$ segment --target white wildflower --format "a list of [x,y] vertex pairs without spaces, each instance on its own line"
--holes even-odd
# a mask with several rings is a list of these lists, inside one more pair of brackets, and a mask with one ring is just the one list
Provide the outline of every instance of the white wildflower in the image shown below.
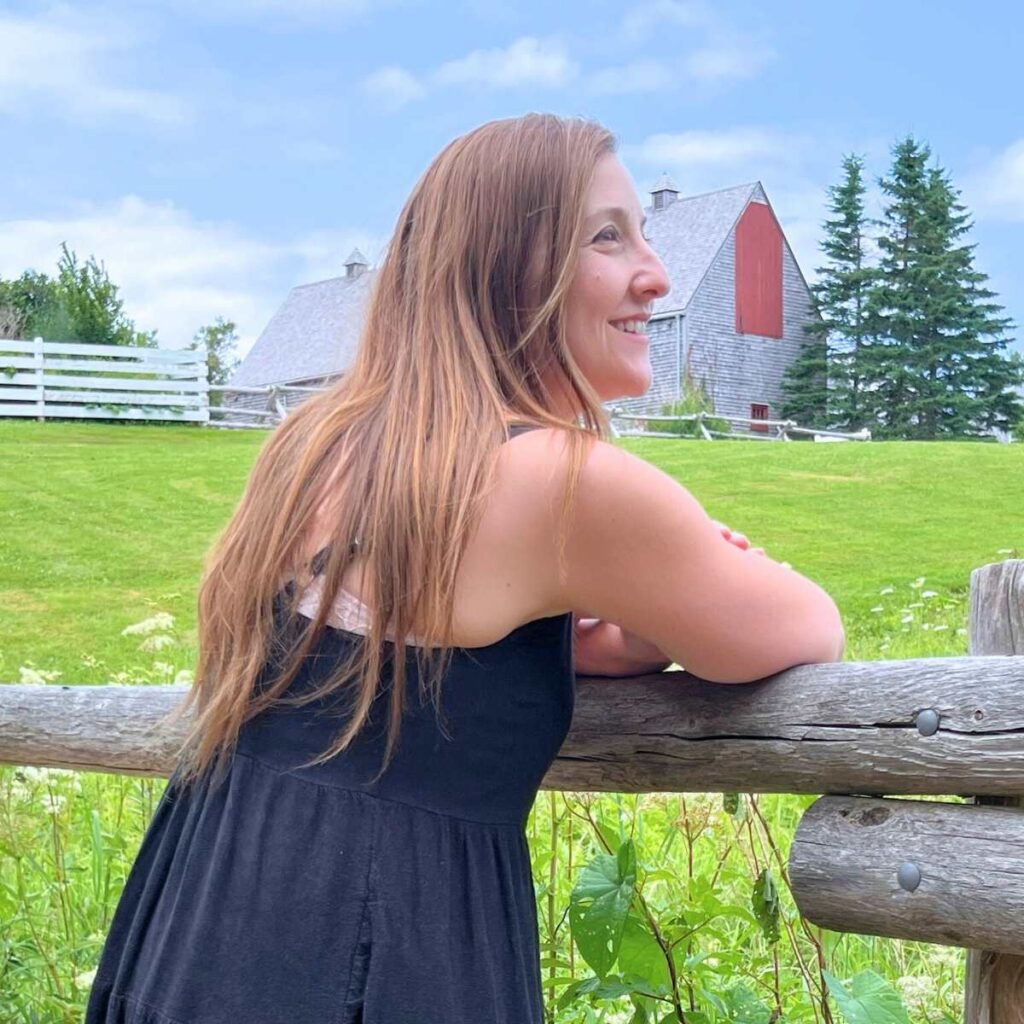
[[44,670],[23,666],[19,666],[20,681],[23,684],[42,685],[54,682],[61,677],[62,673],[56,670]]
[[914,621],[914,617],[913,613],[909,613],[901,619],[901,623],[905,625]]
[[941,625],[937,625],[932,627],[933,631],[945,631],[949,629],[949,625],[943,624]]
[[93,969],[74,975],[74,982],[77,987],[81,989],[85,989],[91,987],[94,981],[98,969],[94,968]]
[[884,607],[880,605],[871,608],[870,611],[876,614],[884,612]]
[[884,587],[880,591],[880,595],[886,595],[894,593],[895,589],[892,585]]
[[173,637],[167,634],[158,634],[147,637],[140,645],[139,650],[150,652],[155,652],[160,650],[167,646],[172,646],[175,642]]
[[63,809],[67,799],[61,794],[48,790],[43,796],[43,805],[45,810],[57,816]]
[[998,549],[997,554],[1011,554],[1014,550],[1011,548],[1005,548],[1001,549]]
[[187,669],[183,669],[176,674],[174,680],[174,685],[191,685],[194,681],[194,671]]
[[164,675],[171,675],[175,670],[174,666],[169,663],[161,661],[154,661],[153,666],[154,671]]
[[929,628],[931,628],[929,623],[926,622],[922,624],[922,630],[926,631],[931,629]]
[[922,602],[918,601],[918,602],[909,603],[908,608],[920,608],[924,606]]
[[890,644],[889,642],[885,642],[879,647],[880,651],[884,651],[889,649],[890,648]]
[[930,1005],[930,1001],[934,994],[935,986],[932,979],[921,976],[902,976],[897,981],[897,986],[907,1009],[916,1012],[922,1012]]
[[138,623],[130,625],[123,630],[121,635],[148,635],[158,630],[168,630],[173,628],[174,618],[171,614],[164,612],[158,612],[153,616]]
[[926,580],[926,577],[919,577],[912,583],[908,585],[914,589],[920,589],[924,584]]
[[921,597],[924,599],[928,599],[933,598],[938,596],[938,592],[931,590],[927,590],[922,592]]
[[957,636],[967,636],[967,629],[963,628],[958,628],[956,632]]

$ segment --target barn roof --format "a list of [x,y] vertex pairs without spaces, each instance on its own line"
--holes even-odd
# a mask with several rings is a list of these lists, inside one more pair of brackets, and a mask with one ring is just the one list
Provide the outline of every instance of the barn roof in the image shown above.
[[655,303],[654,313],[685,310],[746,206],[752,198],[764,198],[759,183],[755,182],[694,196],[681,197],[658,212],[647,207],[648,220],[645,231],[667,270],[671,284],[669,293]]
[[293,288],[241,363],[230,382],[233,386],[263,386],[270,383],[294,382],[336,374],[354,361],[361,329],[365,304],[377,272],[368,269],[355,277],[337,277]]
[[[377,272],[368,269],[354,277],[339,277],[293,288],[233,375],[231,385],[252,386],[300,381],[334,375],[353,363],[358,344],[364,308]],[[760,183],[755,182],[703,194],[678,198],[660,211],[648,209],[647,233],[668,271],[672,290],[654,305],[654,313],[685,310],[750,199],[765,199]]]

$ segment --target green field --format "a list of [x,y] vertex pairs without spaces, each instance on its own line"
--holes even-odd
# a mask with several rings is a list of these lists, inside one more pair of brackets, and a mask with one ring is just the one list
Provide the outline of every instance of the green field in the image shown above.
[[[944,1022],[957,1017],[962,996],[962,951],[827,933],[803,926],[782,883],[782,935],[768,942],[750,912],[753,881],[766,864],[779,874],[806,797],[742,798],[736,814],[723,810],[721,796],[540,794],[530,821],[550,1020],[559,1024],[653,1024],[678,1019],[661,1000],[629,1002],[620,982],[577,990],[591,972],[568,938],[567,907],[584,865],[598,865],[632,841],[644,884],[624,939],[622,959],[651,987],[670,984],[663,957],[645,927],[655,920],[663,937],[694,927],[673,955],[679,1003],[693,1024],[731,1021],[768,1024],[775,1006],[787,1022],[822,1022],[818,957],[841,980],[874,970],[901,994],[907,1009],[885,1021]],[[230,517],[266,433],[162,426],[0,422],[0,682],[164,683],[195,666],[195,594],[205,553]],[[630,439],[622,445],[660,466],[689,488],[712,514],[824,586],[835,598],[847,623],[848,658],[869,659],[966,654],[966,597],[971,569],[1024,551],[1024,446],[968,443],[813,444]],[[159,780],[0,768],[0,1024],[78,1021],[113,908],[163,785]],[[125,628],[150,618],[150,632],[122,634]]]
[[[0,495],[0,680],[17,682],[22,665],[61,672],[65,681],[103,683],[111,672],[138,663],[138,637],[121,637],[121,630],[160,611],[173,615],[178,644],[164,649],[162,661],[185,669],[194,663],[196,592],[204,555],[231,515],[265,435],[261,432],[203,430],[186,427],[80,425],[1,422],[3,485]],[[848,444],[701,442],[632,438],[622,444],[663,468],[691,490],[711,514],[824,586],[836,599],[850,630],[850,657],[874,657],[862,638],[881,635],[870,609],[913,600],[912,582],[924,576],[924,588],[944,595],[963,595],[972,569],[1024,548],[1024,445],[896,443]],[[961,653],[965,648],[953,633],[920,653]],[[879,595],[889,585],[895,594]]]

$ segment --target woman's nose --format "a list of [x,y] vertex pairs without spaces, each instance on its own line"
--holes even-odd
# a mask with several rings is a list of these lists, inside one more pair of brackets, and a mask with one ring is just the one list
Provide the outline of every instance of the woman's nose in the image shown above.
[[667,294],[670,288],[670,281],[665,267],[655,251],[648,244],[643,265],[638,272],[634,281],[635,287],[647,297],[653,299],[660,298]]

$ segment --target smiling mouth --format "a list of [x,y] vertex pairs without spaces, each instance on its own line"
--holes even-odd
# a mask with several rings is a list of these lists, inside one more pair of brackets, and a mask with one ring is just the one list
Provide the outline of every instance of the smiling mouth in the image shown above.
[[610,326],[620,333],[638,339],[647,339],[646,326],[646,321],[631,321],[609,322]]

